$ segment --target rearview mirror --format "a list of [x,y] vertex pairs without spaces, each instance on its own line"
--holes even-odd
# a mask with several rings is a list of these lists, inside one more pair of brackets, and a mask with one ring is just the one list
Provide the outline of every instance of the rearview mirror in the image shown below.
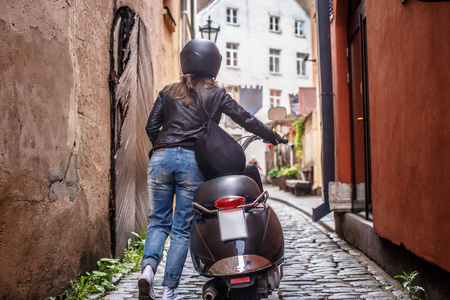
[[284,107],[272,107],[274,108],[270,108],[268,112],[268,119],[271,120],[280,120],[286,118],[287,114],[286,108]]

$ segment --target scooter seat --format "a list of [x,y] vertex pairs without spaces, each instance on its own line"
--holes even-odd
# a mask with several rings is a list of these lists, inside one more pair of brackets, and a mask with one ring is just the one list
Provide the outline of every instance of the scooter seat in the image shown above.
[[247,203],[253,202],[261,193],[261,192],[257,184],[253,179],[246,175],[226,175],[206,181],[199,185],[194,195],[194,202],[195,202],[208,209],[216,209],[214,205],[215,201],[226,196],[240,196],[245,198]]

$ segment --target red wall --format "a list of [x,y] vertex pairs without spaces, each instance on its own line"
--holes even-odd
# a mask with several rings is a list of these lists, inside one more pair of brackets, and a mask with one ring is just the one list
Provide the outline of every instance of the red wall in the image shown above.
[[408,0],[403,6],[400,0],[366,1],[368,48],[368,53],[372,170],[373,213],[375,230],[381,236],[399,245],[403,245],[417,255],[450,271],[450,189],[449,178],[450,118],[449,114],[450,98],[450,27],[449,23],[450,9],[450,2],[430,3]]

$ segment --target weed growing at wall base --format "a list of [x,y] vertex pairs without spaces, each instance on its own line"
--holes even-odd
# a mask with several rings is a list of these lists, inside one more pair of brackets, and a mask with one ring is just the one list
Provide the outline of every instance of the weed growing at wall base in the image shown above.
[[136,236],[136,240],[133,242],[130,237],[128,240],[128,246],[125,250],[123,259],[102,258],[97,263],[99,270],[88,272],[77,281],[71,281],[71,289],[67,291],[63,296],[49,298],[49,300],[80,300],[88,298],[92,294],[97,293],[101,295],[105,295],[109,291],[117,289],[114,282],[118,274],[125,274],[136,271],[140,269],[140,262],[143,255],[143,251],[145,242],[145,236],[146,232],[142,232],[141,235],[134,232],[131,233]]
[[[408,293],[409,299],[414,300],[421,300],[415,294],[420,291],[421,291],[425,292],[424,288],[420,286],[414,286],[413,287],[412,282],[416,276],[418,276],[419,273],[417,271],[413,271],[413,272],[409,274],[403,271],[403,275],[398,275],[393,277],[403,279],[402,285],[398,285],[390,288],[387,290],[390,290],[401,287]],[[401,296],[396,299],[403,299],[404,295]]]

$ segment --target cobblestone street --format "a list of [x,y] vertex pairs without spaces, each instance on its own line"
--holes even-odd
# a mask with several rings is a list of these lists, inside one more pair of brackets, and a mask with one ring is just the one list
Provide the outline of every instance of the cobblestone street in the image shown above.
[[[399,296],[399,291],[390,292],[386,291],[386,284],[394,285],[398,284],[358,250],[354,249],[334,233],[328,231],[320,225],[312,222],[309,217],[298,210],[280,202],[269,199],[268,203],[275,209],[283,227],[285,238],[285,259],[283,271],[284,275],[279,289],[267,298],[269,299],[394,299]],[[177,292],[185,299],[201,299],[202,285],[207,279],[198,275],[195,271],[189,256],[186,265],[181,282]],[[108,294],[105,299],[137,299],[137,280],[140,274],[134,273],[121,280],[118,290]],[[162,289],[161,285],[164,267],[164,260],[157,271],[155,283],[155,292],[158,297],[162,297]]]

